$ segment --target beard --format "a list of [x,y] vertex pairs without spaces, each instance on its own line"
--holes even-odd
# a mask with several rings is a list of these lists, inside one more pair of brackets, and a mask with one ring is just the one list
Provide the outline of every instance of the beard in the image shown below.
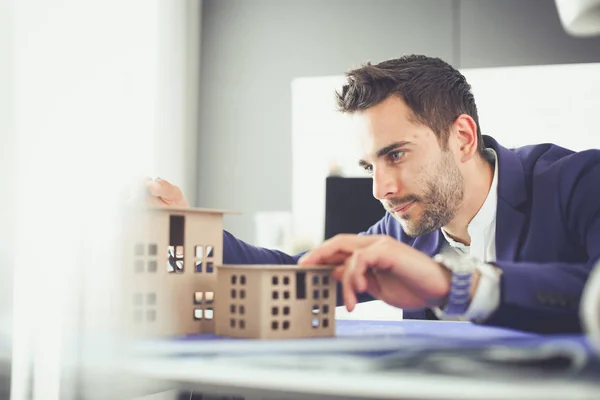
[[[412,237],[421,236],[435,231],[448,224],[455,216],[464,197],[464,179],[452,157],[450,152],[444,152],[440,161],[431,171],[422,173],[417,181],[418,186],[427,188],[421,195],[410,195],[400,198],[389,199],[384,202],[384,206],[400,223],[405,233]],[[409,210],[406,214],[399,216],[392,211],[394,207],[410,202],[422,205],[422,215],[418,218],[413,210]]]

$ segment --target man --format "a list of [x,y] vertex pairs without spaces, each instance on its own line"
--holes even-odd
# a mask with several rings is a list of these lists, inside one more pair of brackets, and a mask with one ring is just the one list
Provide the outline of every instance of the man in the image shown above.
[[[487,324],[541,332],[568,332],[580,330],[578,310],[581,293],[592,266],[600,257],[600,151],[593,150],[577,153],[548,143],[509,150],[490,137],[482,136],[474,98],[464,76],[442,60],[423,56],[407,56],[375,65],[368,64],[348,73],[346,86],[336,95],[340,110],[352,115],[359,128],[363,155],[358,164],[373,177],[373,194],[387,209],[386,216],[362,235],[338,235],[305,255],[290,256],[280,252],[253,247],[224,232],[224,263],[271,263],[330,264],[339,265],[333,274],[342,284],[344,302],[350,311],[361,298],[355,293],[366,293],[389,304],[405,309],[405,318],[425,318],[433,311],[438,318],[461,318]],[[164,180],[148,182],[148,189],[159,204],[189,206],[180,190]]]

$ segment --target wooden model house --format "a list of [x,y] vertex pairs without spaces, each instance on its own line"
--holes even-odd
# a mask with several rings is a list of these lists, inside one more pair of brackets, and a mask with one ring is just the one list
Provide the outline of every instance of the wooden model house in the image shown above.
[[165,336],[201,333],[214,333],[214,310],[216,279],[216,266],[222,263],[222,223],[223,211],[206,209],[180,209],[162,207],[143,209],[136,213],[127,246],[125,248],[126,256],[125,305],[124,320],[127,331],[135,336]]
[[134,214],[125,248],[125,271],[123,309],[123,324],[128,335],[136,337],[160,337],[207,333],[236,337],[257,338],[279,338],[332,336],[335,332],[336,285],[330,277],[331,267],[300,267],[293,265],[222,265],[223,253],[223,211],[207,209],[181,209],[165,207],[139,209]]
[[219,316],[216,320],[216,334],[225,336],[268,339],[333,336],[335,332],[336,285],[331,277],[331,267],[299,267],[295,265],[222,265],[219,269],[216,293],[218,300],[214,312]]

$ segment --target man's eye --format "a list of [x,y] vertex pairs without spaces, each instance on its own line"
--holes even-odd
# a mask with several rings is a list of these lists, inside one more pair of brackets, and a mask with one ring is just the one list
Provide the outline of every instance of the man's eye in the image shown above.
[[389,157],[392,162],[395,162],[400,160],[404,154],[404,152],[402,151],[394,151],[389,153]]
[[373,168],[373,166],[371,165],[367,165],[363,166],[363,168],[367,173],[372,174]]

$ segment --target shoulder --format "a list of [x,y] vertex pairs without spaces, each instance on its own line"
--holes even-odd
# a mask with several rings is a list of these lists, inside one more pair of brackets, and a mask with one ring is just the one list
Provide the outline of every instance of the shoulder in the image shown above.
[[542,202],[546,204],[555,202],[560,210],[565,221],[570,221],[569,224],[579,223],[588,224],[583,220],[595,219],[600,211],[600,150],[594,149],[579,151],[574,151],[552,144],[527,146],[513,150],[518,156],[523,166],[525,179],[528,183],[530,195],[534,201]]
[[590,173],[595,174],[599,173],[598,166],[600,163],[600,150],[596,149],[592,149],[583,151],[575,151],[555,144],[547,143],[542,144],[530,145],[516,148],[508,149],[508,151],[514,154],[521,164],[526,181],[533,185],[543,182],[561,187],[565,185],[569,186],[575,183],[579,177]]
[[515,149],[511,149],[520,159],[526,172],[534,173],[542,173],[548,171],[565,173],[569,174],[584,173],[589,169],[600,163],[600,150],[596,149],[592,149],[581,151],[575,151],[553,144],[540,144],[520,147]]

